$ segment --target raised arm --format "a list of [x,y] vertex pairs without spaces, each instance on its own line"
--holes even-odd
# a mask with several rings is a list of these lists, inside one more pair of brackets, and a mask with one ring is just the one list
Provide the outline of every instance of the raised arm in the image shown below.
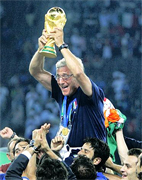
[[49,158],[56,159],[60,159],[51,149],[49,146],[49,145],[46,138],[46,132],[42,129],[38,130],[37,133],[41,135],[42,140],[41,145],[41,149],[51,157]]
[[39,51],[43,48],[47,41],[48,36],[46,30],[44,29],[42,33],[42,36],[38,39],[38,43],[39,47],[37,51],[35,53],[30,63],[29,67],[29,71],[31,75],[47,89],[50,91],[51,91],[51,73],[45,70],[44,67],[44,61],[45,59],[43,55],[41,55]]
[[121,174],[120,168],[121,170],[122,166],[115,163],[114,164],[111,158],[112,157],[109,157],[105,164],[106,166],[107,167],[112,170],[120,174]]
[[125,141],[124,138],[122,129],[121,129],[117,131],[116,134],[116,138],[117,144],[118,152],[121,162],[122,164],[127,155],[128,149]]
[[15,132],[12,131],[14,130],[10,129],[12,128],[6,127],[0,131],[0,136],[5,139],[9,139],[12,138],[10,139],[18,137]]
[[[5,179],[8,180],[14,179],[19,180],[17,179],[21,180],[22,178],[21,176],[26,174],[29,179],[36,180],[35,171],[37,169],[33,168],[37,165],[36,164],[32,164],[32,167],[31,165],[29,170],[28,165],[30,159],[31,162],[31,158],[32,156],[35,152],[35,151],[34,147],[32,147],[28,145],[27,146],[23,152],[15,159],[8,169],[6,173]],[[37,147],[41,146],[40,145],[40,137],[38,136],[35,140],[34,146]],[[27,173],[23,173],[25,170],[26,168]],[[35,162],[36,161],[32,162],[35,163]]]
[[63,148],[64,144],[64,140],[62,136],[56,136],[56,137],[52,139],[51,144],[51,149],[55,151],[59,151]]
[[[89,79],[86,74],[85,74],[83,65],[81,60],[74,55],[68,48],[63,48],[62,47],[61,52],[66,61],[67,67],[69,68],[73,75],[76,79],[82,90],[87,96],[91,96],[92,94],[92,85]],[[50,37],[54,38],[55,42],[55,44],[56,44],[58,48],[63,44],[64,44],[64,37],[63,30],[58,28],[55,28],[54,31],[53,30],[50,34]]]

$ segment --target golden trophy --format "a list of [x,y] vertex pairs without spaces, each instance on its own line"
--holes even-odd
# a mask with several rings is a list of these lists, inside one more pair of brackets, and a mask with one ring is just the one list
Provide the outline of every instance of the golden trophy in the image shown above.
[[[45,14],[45,20],[44,27],[47,31],[47,33],[51,33],[49,32],[52,31],[55,27],[64,29],[63,28],[65,24],[67,19],[66,20],[66,15],[63,9],[59,7],[52,7],[52,8],[48,10],[47,14]],[[43,55],[50,58],[55,58],[57,57],[55,47],[55,43],[54,39],[50,38],[48,38],[48,41],[44,47],[44,48],[39,52]]]

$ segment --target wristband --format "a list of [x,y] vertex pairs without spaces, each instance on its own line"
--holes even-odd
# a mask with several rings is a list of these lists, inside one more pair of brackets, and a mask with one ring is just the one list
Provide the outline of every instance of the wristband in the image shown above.
[[36,147],[34,146],[34,142],[36,141],[32,140],[31,139],[29,146],[30,147],[32,147],[36,153],[36,151],[39,151],[37,150],[41,147],[40,146]]
[[29,148],[32,148],[34,151],[34,153],[38,152],[38,148],[34,146],[30,146],[29,144]]
[[36,141],[32,140],[31,139],[29,146],[32,147],[34,146],[34,142]]
[[10,138],[11,139],[13,139],[16,134],[14,131],[12,135]]
[[60,51],[64,48],[68,48],[68,45],[64,43],[59,47],[59,51]]

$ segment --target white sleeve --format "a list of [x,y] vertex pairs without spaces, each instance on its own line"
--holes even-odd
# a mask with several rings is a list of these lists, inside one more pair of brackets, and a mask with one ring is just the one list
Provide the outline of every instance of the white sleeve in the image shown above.
[[22,151],[24,152],[20,153],[24,155],[29,159],[33,156],[27,151]]

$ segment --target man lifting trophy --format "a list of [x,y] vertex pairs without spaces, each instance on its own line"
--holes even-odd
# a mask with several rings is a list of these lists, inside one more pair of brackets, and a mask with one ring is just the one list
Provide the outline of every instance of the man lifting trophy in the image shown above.
[[[46,29],[47,33],[51,33],[49,32],[53,30],[53,29],[57,27],[58,28],[63,28],[66,22],[66,17],[65,13],[63,9],[59,7],[52,7],[52,8],[48,10],[47,14],[45,14],[45,19],[44,28]],[[56,54],[54,39],[50,38],[48,38],[48,41],[42,50],[40,50],[40,52],[43,56],[51,58],[56,58],[57,55]]]

